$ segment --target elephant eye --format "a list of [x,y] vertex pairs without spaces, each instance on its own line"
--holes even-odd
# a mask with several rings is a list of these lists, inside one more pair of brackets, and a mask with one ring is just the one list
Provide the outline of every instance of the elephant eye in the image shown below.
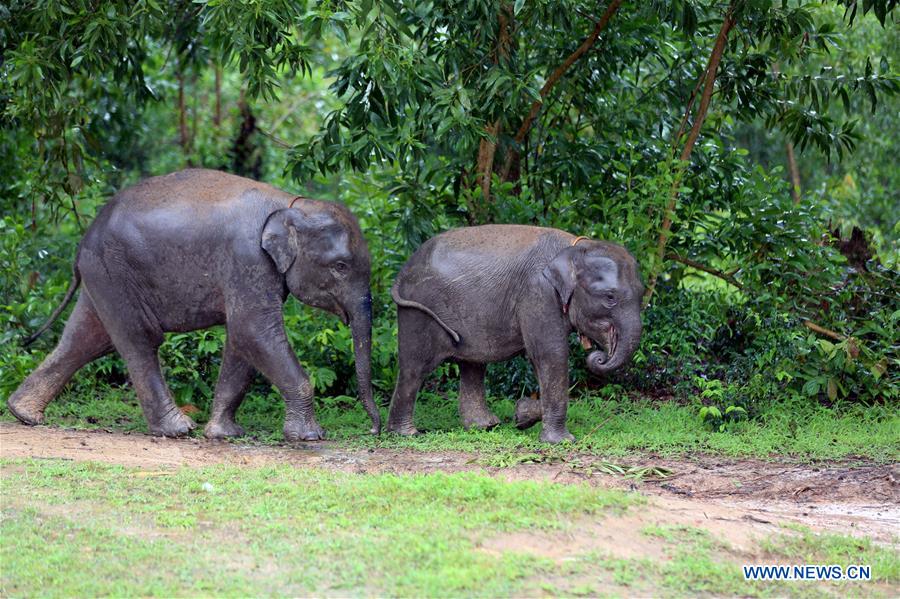
[[344,262],[342,261],[338,261],[333,264],[333,268],[339,272],[344,273],[349,269],[348,265]]

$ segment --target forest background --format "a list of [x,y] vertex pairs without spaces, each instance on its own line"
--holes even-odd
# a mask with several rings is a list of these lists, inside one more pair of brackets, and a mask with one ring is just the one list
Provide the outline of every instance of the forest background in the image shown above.
[[[142,178],[191,166],[227,170],[314,197],[344,201],[359,217],[373,256],[374,382],[382,406],[388,402],[396,374],[396,320],[388,292],[395,272],[422,241],[448,228],[492,222],[529,223],[622,243],[639,259],[647,288],[644,337],[631,365],[610,380],[590,378],[574,337],[571,363],[574,403],[682,414],[715,435],[746,431],[752,422],[780,421],[787,437],[809,422],[850,417],[864,429],[897,426],[900,223],[898,35],[896,1],[776,2],[762,0],[621,2],[489,0],[309,2],[282,0],[11,1],[0,7],[0,392],[5,398],[53,347],[63,321],[28,349],[18,341],[43,322],[65,293],[78,240],[100,206],[117,190]],[[348,414],[343,434],[361,434],[366,419],[355,401],[350,331],[334,318],[289,300],[284,311],[287,329],[298,355],[313,378],[321,408]],[[110,355],[81,370],[56,408],[56,417],[89,424],[112,422],[139,429],[143,426],[120,358]],[[202,424],[208,411],[224,338],[223,328],[169,336],[161,352],[172,393]],[[489,369],[489,394],[501,413],[538,386],[526,361],[519,359]],[[426,384],[423,401],[452,415],[457,369],[447,363]],[[241,413],[277,418],[282,402],[260,377]],[[264,431],[250,427],[251,435],[279,435],[280,426]]]

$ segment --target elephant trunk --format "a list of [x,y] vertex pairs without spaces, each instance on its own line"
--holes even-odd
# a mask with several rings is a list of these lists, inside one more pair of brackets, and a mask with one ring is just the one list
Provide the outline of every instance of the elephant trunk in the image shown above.
[[602,341],[605,349],[592,351],[586,358],[586,364],[589,371],[596,375],[603,376],[622,367],[629,360],[636,350],[639,344],[642,328],[639,315],[636,319],[618,323],[614,326],[609,327],[603,339],[596,339]]
[[380,434],[381,426],[380,412],[373,399],[371,375],[372,316],[371,294],[366,293],[361,301],[349,311],[350,321],[355,357],[355,366],[358,384],[358,393],[360,401],[371,419],[372,425],[370,432],[375,435]]

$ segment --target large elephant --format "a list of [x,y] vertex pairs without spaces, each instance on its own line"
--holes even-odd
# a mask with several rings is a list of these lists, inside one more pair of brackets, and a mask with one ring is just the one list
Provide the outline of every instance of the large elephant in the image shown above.
[[83,287],[57,347],[8,399],[9,410],[24,424],[42,424],[44,409],[79,368],[114,349],[123,356],[151,433],[174,437],[188,433],[196,425],[177,408],[162,376],[157,353],[166,332],[185,332],[225,323],[227,338],[206,436],[217,438],[244,434],[234,417],[255,372],[259,371],[281,391],[286,407],[284,434],[288,441],[325,438],[313,412],[313,387],[292,350],[284,328],[282,306],[289,293],[306,304],[334,313],[351,326],[360,400],[371,418],[373,434],[380,432],[380,416],[372,398],[370,365],[371,335],[370,256],[355,217],[341,204],[303,198],[258,182],[217,171],[192,169],[146,180],[119,193],[101,209],[79,245],[70,286],[63,303],[32,339],[44,331],[73,297],[80,282]]
[[578,237],[559,230],[521,225],[489,225],[452,230],[426,241],[400,270],[391,292],[398,306],[399,342],[399,375],[390,408],[388,430],[402,434],[416,434],[413,419],[415,397],[426,375],[446,359],[458,361],[460,370],[459,410],[465,428],[491,428],[500,422],[485,403],[484,378],[486,363],[506,360],[524,352],[535,368],[540,387],[540,402],[525,399],[517,404],[516,421],[521,429],[543,420],[540,440],[553,443],[574,439],[567,429],[569,333],[579,331],[583,345],[589,350],[592,341],[602,347],[588,354],[587,365],[591,372],[603,375],[624,365],[636,350],[642,330],[640,308],[643,289],[635,259],[620,245]]

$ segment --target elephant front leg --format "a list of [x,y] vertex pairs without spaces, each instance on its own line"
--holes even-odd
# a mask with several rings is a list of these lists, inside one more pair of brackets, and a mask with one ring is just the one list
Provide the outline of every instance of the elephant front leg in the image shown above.
[[[540,389],[540,417],[543,423],[540,440],[549,443],[557,443],[565,441],[574,441],[574,437],[567,429],[566,422],[568,402],[568,348],[564,335],[560,341],[551,342],[526,339],[526,350],[536,371]],[[531,406],[532,418],[537,411]]]
[[245,431],[235,420],[236,413],[253,378],[255,370],[249,363],[240,356],[229,339],[226,343],[223,355],[223,359],[215,392],[210,420],[205,427],[204,433],[207,438],[216,439],[244,436]]
[[251,364],[278,388],[285,401],[285,419],[283,431],[286,442],[325,440],[325,431],[317,422],[314,415],[313,389],[308,376],[300,365],[288,341],[285,331],[280,306],[277,310],[266,310],[267,317],[258,315],[229,317],[229,322],[241,323],[229,328],[228,333],[241,357]]
[[459,363],[460,371],[459,410],[462,423],[466,430],[477,429],[488,430],[498,426],[500,422],[498,418],[486,404],[484,383],[485,365],[467,362]]

